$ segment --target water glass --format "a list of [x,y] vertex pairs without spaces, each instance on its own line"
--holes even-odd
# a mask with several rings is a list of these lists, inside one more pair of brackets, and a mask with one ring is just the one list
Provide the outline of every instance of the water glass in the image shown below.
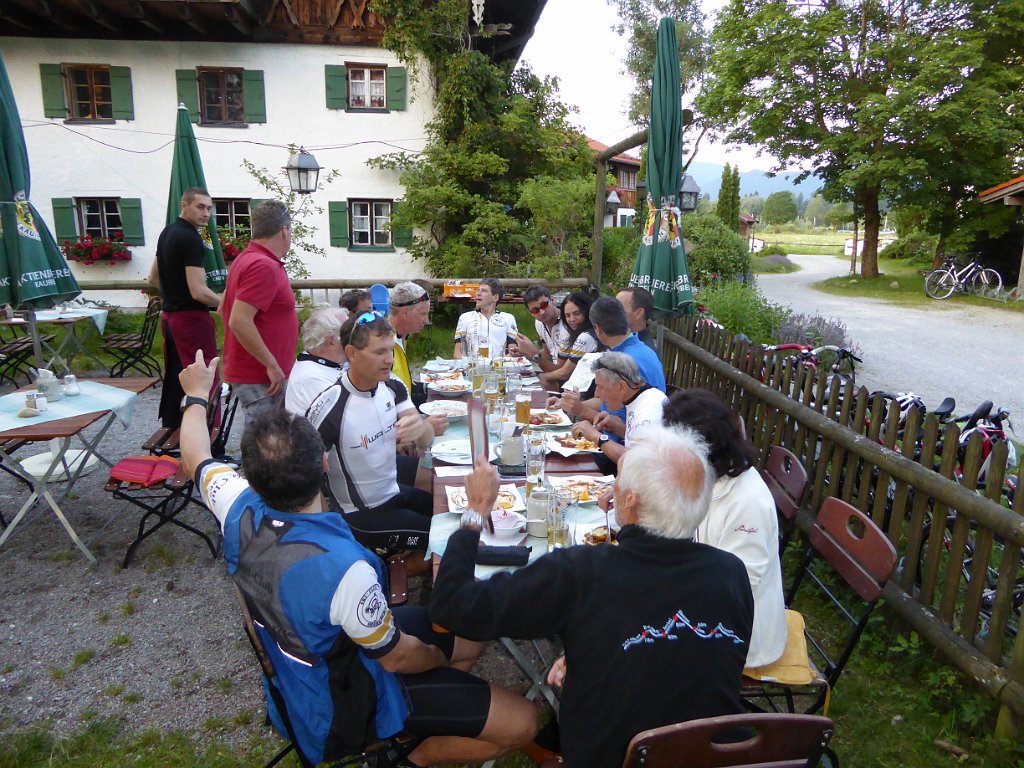
[[522,389],[522,378],[519,373],[510,371],[505,374],[506,382],[505,392],[509,394],[516,394]]
[[493,400],[488,396],[486,420],[488,431],[494,443],[500,438],[504,416],[503,402],[497,397],[496,392]]
[[575,502],[575,493],[560,488],[556,490],[554,502],[549,505],[548,512],[548,527],[547,536],[548,552],[567,546],[568,542],[568,524],[566,511],[568,507]]
[[538,447],[533,445],[528,442],[527,447],[526,470],[526,480],[527,496],[529,496],[542,485],[544,480],[545,456],[543,445]]

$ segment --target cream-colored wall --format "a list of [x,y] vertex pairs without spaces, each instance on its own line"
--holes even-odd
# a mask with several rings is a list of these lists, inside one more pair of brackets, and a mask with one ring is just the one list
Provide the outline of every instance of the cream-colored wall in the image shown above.
[[[287,144],[303,144],[324,168],[340,170],[341,176],[311,198],[324,211],[307,219],[318,228],[314,239],[327,250],[327,256],[306,255],[312,278],[420,277],[424,270],[400,249],[394,253],[360,253],[329,245],[327,202],[355,197],[400,199],[404,194],[396,173],[367,168],[366,159],[402,148],[417,151],[425,146],[425,125],[432,115],[430,88],[414,81],[410,72],[407,109],[386,114],[352,113],[325,108],[324,65],[352,62],[399,65],[392,53],[373,47],[35,39],[0,37],[0,47],[17,102],[27,144],[32,176],[31,199],[52,228],[51,198],[90,196],[141,198],[146,244],[132,247],[133,261],[114,266],[72,264],[75,274],[84,279],[145,279],[154,257],[157,237],[165,223],[177,104],[175,70],[206,66],[230,66],[264,71],[267,123],[238,128],[194,126],[209,190],[216,197],[265,198],[269,196],[242,167],[243,159],[276,171],[288,161]],[[44,118],[39,63],[96,63],[131,67],[135,119],[110,125],[67,124],[61,119]]]

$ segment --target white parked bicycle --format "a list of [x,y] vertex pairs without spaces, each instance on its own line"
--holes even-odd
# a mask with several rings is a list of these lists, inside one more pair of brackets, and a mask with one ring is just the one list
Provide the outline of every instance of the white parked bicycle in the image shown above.
[[947,258],[944,262],[943,266],[928,273],[924,285],[926,294],[933,299],[940,300],[946,299],[956,291],[992,298],[997,297],[1002,288],[1002,278],[996,270],[983,267],[975,258],[958,270],[953,258]]

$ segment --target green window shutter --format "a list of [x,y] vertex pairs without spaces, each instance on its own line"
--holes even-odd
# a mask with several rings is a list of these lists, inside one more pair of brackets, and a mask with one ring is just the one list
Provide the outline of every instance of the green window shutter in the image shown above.
[[326,103],[327,109],[344,109],[348,107],[347,96],[347,71],[345,65],[325,65]]
[[40,73],[43,101],[44,116],[48,118],[63,118],[67,116],[64,82],[61,65],[40,63]]
[[189,112],[190,122],[198,123],[200,117],[198,91],[198,79],[196,69],[175,70],[178,103],[185,105]]
[[402,67],[388,67],[386,71],[386,107],[390,110],[406,110],[407,86],[406,68]]
[[245,112],[245,119],[247,123],[267,123],[264,81],[264,74],[262,70],[243,70],[243,88]]
[[130,67],[110,66],[112,105],[112,114],[115,119],[126,120],[134,120],[133,96]]
[[54,236],[60,246],[66,241],[73,241],[77,238],[76,223],[76,216],[73,198],[52,198],[51,202],[54,222]]
[[132,245],[144,245],[145,243],[140,199],[120,198],[119,205],[125,243]]
[[399,201],[394,201],[391,210],[393,233],[392,239],[394,247],[409,247],[412,242],[412,228],[408,226],[394,226],[394,218],[399,206]]
[[349,234],[348,205],[347,201],[329,201],[328,206],[329,219],[330,241],[331,246],[348,247],[349,243]]

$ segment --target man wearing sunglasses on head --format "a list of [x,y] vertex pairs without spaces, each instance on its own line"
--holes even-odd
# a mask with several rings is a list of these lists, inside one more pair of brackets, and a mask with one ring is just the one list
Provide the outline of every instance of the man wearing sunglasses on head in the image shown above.
[[307,417],[319,431],[328,454],[328,487],[335,503],[358,540],[366,546],[390,552],[426,549],[432,511],[432,497],[429,492],[398,482],[395,455],[399,445],[413,443],[421,453],[433,443],[434,429],[417,412],[403,383],[391,375],[394,356],[394,329],[388,320],[377,312],[368,312],[348,319],[342,326],[339,333],[349,365],[335,384],[320,394],[308,409]]
[[540,347],[522,333],[517,333],[516,340],[521,354],[529,358],[545,372],[554,371],[563,365],[559,358],[559,351],[568,346],[570,332],[561,321],[559,309],[548,289],[543,286],[532,286],[523,294],[524,304],[535,320],[535,327],[541,343]]

